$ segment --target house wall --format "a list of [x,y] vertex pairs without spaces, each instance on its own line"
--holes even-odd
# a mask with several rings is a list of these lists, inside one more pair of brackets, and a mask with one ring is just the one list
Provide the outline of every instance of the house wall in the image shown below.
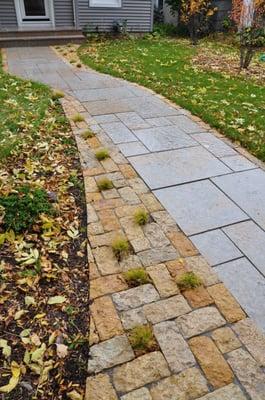
[[17,20],[14,2],[14,0],[0,0],[0,31],[2,30],[15,29],[17,28]]
[[54,0],[54,6],[55,26],[58,27],[65,27],[69,28],[74,27],[74,18],[73,5],[73,1],[71,0]]
[[91,30],[96,30],[98,26],[98,31],[110,31],[115,20],[127,19],[128,31],[137,32],[147,32],[152,30],[153,22],[153,0],[122,0],[122,8],[103,8],[89,7],[89,0],[78,0],[78,6],[79,12],[78,18],[80,27],[88,26]]

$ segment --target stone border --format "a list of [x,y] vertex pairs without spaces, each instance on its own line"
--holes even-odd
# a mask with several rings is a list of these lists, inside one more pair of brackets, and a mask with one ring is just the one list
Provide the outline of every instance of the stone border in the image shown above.
[[[69,120],[79,149],[84,178],[87,206],[88,228],[88,255],[90,271],[91,320],[90,327],[90,356],[88,364],[88,376],[85,400],[154,400],[179,398],[209,400],[229,399],[238,400],[263,398],[265,391],[265,337],[245,314],[238,303],[221,282],[205,260],[164,209],[116,146],[96,124],[86,110],[78,101],[67,96],[60,101]],[[150,325],[159,348],[139,356],[130,343],[130,330],[141,325]],[[150,282],[130,289],[123,273],[136,267],[144,269],[149,274]],[[177,280],[187,272],[193,272],[201,279],[202,285],[194,289],[180,291]],[[125,237],[130,244],[130,253],[118,260],[110,247],[117,235]],[[143,227],[137,225],[133,219],[134,210],[139,208],[146,210],[150,216],[149,222]],[[97,182],[102,176],[112,180],[113,188],[102,192],[98,191]],[[95,152],[102,147],[109,149],[110,157],[100,162],[95,157]],[[93,130],[96,136],[86,139],[82,138],[82,132],[88,129]],[[85,121],[74,123],[71,119],[77,113],[81,114]]]

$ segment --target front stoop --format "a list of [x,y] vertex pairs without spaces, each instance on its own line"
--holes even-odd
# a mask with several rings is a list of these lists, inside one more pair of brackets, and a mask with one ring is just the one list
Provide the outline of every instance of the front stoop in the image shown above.
[[[170,400],[174,399],[231,400],[264,399],[265,387],[265,337],[248,317],[205,260],[176,224],[123,156],[79,102],[68,97],[61,100],[65,113],[70,120],[77,113],[82,113],[86,122],[71,123],[79,149],[84,176],[88,218],[88,250],[90,266],[91,322],[90,329],[90,355],[85,400]],[[128,331],[137,325],[151,325],[158,345],[158,350],[137,357],[129,341]],[[146,268],[152,282],[130,289],[123,277],[123,272],[136,267]],[[200,288],[180,292],[176,282],[177,278],[187,271],[192,271],[204,282]],[[113,253],[110,245],[117,235],[124,235],[132,245],[130,254],[118,261]],[[152,220],[143,228],[133,222],[134,211],[140,208],[147,210]],[[98,192],[96,182],[100,177],[107,177],[113,181],[114,188],[108,191]],[[97,161],[94,152],[101,147],[109,148],[110,158],[101,162]],[[96,137],[84,140],[81,133],[88,128],[98,131]]]
[[68,29],[66,30],[56,30],[48,31],[50,30],[36,31],[18,31],[0,32],[0,48],[17,47],[44,46],[55,45],[61,45],[71,43],[80,44],[85,40],[81,30]]

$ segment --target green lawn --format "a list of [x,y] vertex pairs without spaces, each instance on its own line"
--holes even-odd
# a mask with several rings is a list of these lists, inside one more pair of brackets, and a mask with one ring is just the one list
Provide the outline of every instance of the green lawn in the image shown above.
[[[118,40],[103,38],[89,39],[88,43],[79,47],[78,54],[84,63],[97,70],[133,81],[150,88],[190,111],[233,140],[239,142],[253,154],[265,161],[265,86],[259,85],[250,79],[228,75],[219,72],[203,71],[198,68],[192,63],[192,59],[198,50],[189,44],[188,40],[162,37],[155,38],[149,36],[145,38]],[[221,51],[227,52],[232,51],[231,46],[214,43],[213,48],[219,47]]]
[[50,124],[47,120],[48,111],[51,105],[51,92],[49,88],[41,84],[23,80],[5,73],[1,67],[1,58],[0,61],[0,144],[0,161],[2,160],[17,150],[24,139],[29,140],[29,137],[33,139],[44,122]]

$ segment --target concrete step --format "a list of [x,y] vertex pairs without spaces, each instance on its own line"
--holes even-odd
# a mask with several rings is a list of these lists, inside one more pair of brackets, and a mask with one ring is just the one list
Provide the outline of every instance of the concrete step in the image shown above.
[[64,36],[68,36],[70,35],[75,36],[79,36],[83,33],[81,32],[83,31],[70,28],[54,28],[56,29],[29,30],[19,30],[15,29],[9,30],[0,30],[0,38],[11,37],[17,38],[22,37],[30,37],[30,38],[42,36],[49,36],[53,37],[55,35]]
[[13,36],[12,34],[4,37],[0,36],[0,48],[11,47],[18,47],[39,46],[56,45],[72,43],[81,44],[85,39],[82,34],[70,34],[66,35],[66,34],[61,35],[57,33],[53,33],[53,35],[50,34],[46,35],[42,34],[30,36],[26,35],[20,36]]

